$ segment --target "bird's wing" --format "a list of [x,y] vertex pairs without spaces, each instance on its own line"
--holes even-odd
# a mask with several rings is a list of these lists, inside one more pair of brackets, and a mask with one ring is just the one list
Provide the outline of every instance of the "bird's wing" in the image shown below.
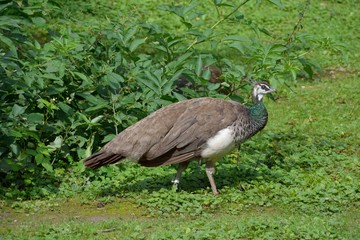
[[173,125],[177,120],[180,114],[181,114],[185,111],[188,100],[187,101],[179,102],[160,109],[154,112],[148,116],[129,127],[120,133],[112,140],[104,146],[103,151],[123,156],[126,158],[137,161],[141,158],[155,145],[159,143],[164,136],[169,132]]
[[246,108],[238,103],[217,99],[205,98],[203,99],[195,100],[189,103],[186,110],[180,115],[166,135],[157,143],[153,145],[141,160],[146,166],[146,161],[151,161],[156,162],[160,165],[164,165],[186,161],[199,156],[207,140],[215,135],[219,131],[233,124],[240,114],[246,114]]

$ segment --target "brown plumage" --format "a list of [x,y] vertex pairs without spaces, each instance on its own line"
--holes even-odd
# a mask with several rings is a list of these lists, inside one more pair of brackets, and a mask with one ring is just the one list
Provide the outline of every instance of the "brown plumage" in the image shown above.
[[[195,157],[199,157],[202,149],[208,139],[216,134],[219,130],[227,127],[228,125],[236,120],[238,114],[242,115],[247,114],[244,106],[234,102],[210,98],[198,98],[179,102],[161,109],[157,111],[128,128],[115,137],[112,141],[105,145],[101,152],[95,154],[86,160],[85,165],[91,168],[96,168],[106,164],[113,163],[120,160],[125,157],[129,159],[138,161],[142,165],[152,167],[177,163],[185,161]],[[208,123],[217,123],[215,128],[208,128]]]
[[[249,108],[236,102],[219,99],[209,98],[198,98],[175,103],[158,110],[126,129],[105,145],[102,149],[85,160],[86,167],[93,168],[97,168],[107,164],[115,163],[125,159],[129,159],[147,167],[163,166],[170,164],[181,163],[176,177],[174,183],[178,185],[181,173],[186,167],[189,161],[195,159],[203,159],[207,162],[206,169],[214,194],[218,193],[212,176],[215,171],[214,165],[216,160],[224,155],[237,145],[253,135],[265,126],[267,118],[267,114],[265,109],[264,116],[258,119]],[[267,83],[260,83],[268,87],[268,92],[274,91]],[[261,100],[257,101],[257,97],[254,101],[263,106]]]

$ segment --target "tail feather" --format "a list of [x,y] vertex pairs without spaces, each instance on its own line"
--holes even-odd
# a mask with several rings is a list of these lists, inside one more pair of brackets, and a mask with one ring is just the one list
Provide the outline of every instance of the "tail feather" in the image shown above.
[[84,165],[88,168],[96,169],[104,165],[111,164],[118,162],[124,159],[124,157],[120,155],[115,154],[110,152],[101,151],[96,153],[95,153],[86,159],[85,158]]

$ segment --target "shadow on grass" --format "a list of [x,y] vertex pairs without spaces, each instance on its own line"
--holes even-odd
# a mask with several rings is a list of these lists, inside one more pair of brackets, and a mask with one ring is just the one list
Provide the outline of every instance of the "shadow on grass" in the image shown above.
[[[171,189],[173,185],[172,185],[171,181],[176,175],[176,166],[167,166],[165,170],[169,170],[169,173],[163,174],[157,174],[138,178],[140,179],[135,179],[130,183],[117,186],[110,184],[102,189],[100,195],[103,196],[107,196],[117,194],[120,192],[125,193],[137,193],[145,191],[145,190],[151,193],[164,189]],[[263,173],[258,172],[255,168],[238,164],[224,163],[218,162],[215,179],[219,192],[224,187],[238,187],[240,182],[250,182],[256,179],[260,176],[263,178],[275,177],[269,173],[261,172]],[[196,192],[200,190],[207,189],[211,192],[209,182],[205,172],[205,165],[200,165],[194,160],[189,166],[180,180],[180,190],[190,193]]]
[[[315,167],[320,165],[319,161],[324,159],[315,157],[316,154],[322,154],[319,150],[339,148],[334,142],[324,143],[324,136],[317,137],[295,132],[289,133],[272,133],[270,132],[256,137],[256,139],[244,143],[241,147],[240,155],[235,154],[218,161],[216,168],[215,180],[219,190],[225,187],[238,188],[241,190],[241,183],[250,183],[256,181],[280,181],[283,177],[278,171],[274,171],[273,168],[281,169],[285,172],[300,168],[306,169]],[[136,193],[144,191],[155,192],[161,189],[171,189],[172,185],[171,180],[175,178],[177,166],[169,166],[153,168],[148,168],[137,166],[133,167],[138,170],[135,175],[131,175],[127,174],[124,181],[116,186],[112,184],[104,187],[100,194],[103,195],[112,195],[120,192],[127,193]],[[200,165],[196,161],[192,161],[180,180],[180,190],[191,193],[200,191],[203,189],[209,189],[210,185],[205,172],[205,168],[204,164]],[[293,155],[298,155],[295,161],[288,160]],[[240,159],[241,163],[236,163],[235,159]],[[300,153],[301,159],[298,158]]]

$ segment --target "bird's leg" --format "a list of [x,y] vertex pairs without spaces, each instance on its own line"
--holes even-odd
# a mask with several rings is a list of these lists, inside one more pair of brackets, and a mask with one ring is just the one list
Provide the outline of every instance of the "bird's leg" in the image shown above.
[[180,181],[181,175],[182,177],[182,172],[186,169],[189,164],[188,160],[187,162],[181,162],[178,167],[176,176],[174,180],[172,180],[173,185],[178,186]]
[[210,183],[212,191],[214,195],[218,195],[219,193],[217,189],[213,175],[215,174],[215,163],[211,161],[207,161],[206,164],[206,173]]

